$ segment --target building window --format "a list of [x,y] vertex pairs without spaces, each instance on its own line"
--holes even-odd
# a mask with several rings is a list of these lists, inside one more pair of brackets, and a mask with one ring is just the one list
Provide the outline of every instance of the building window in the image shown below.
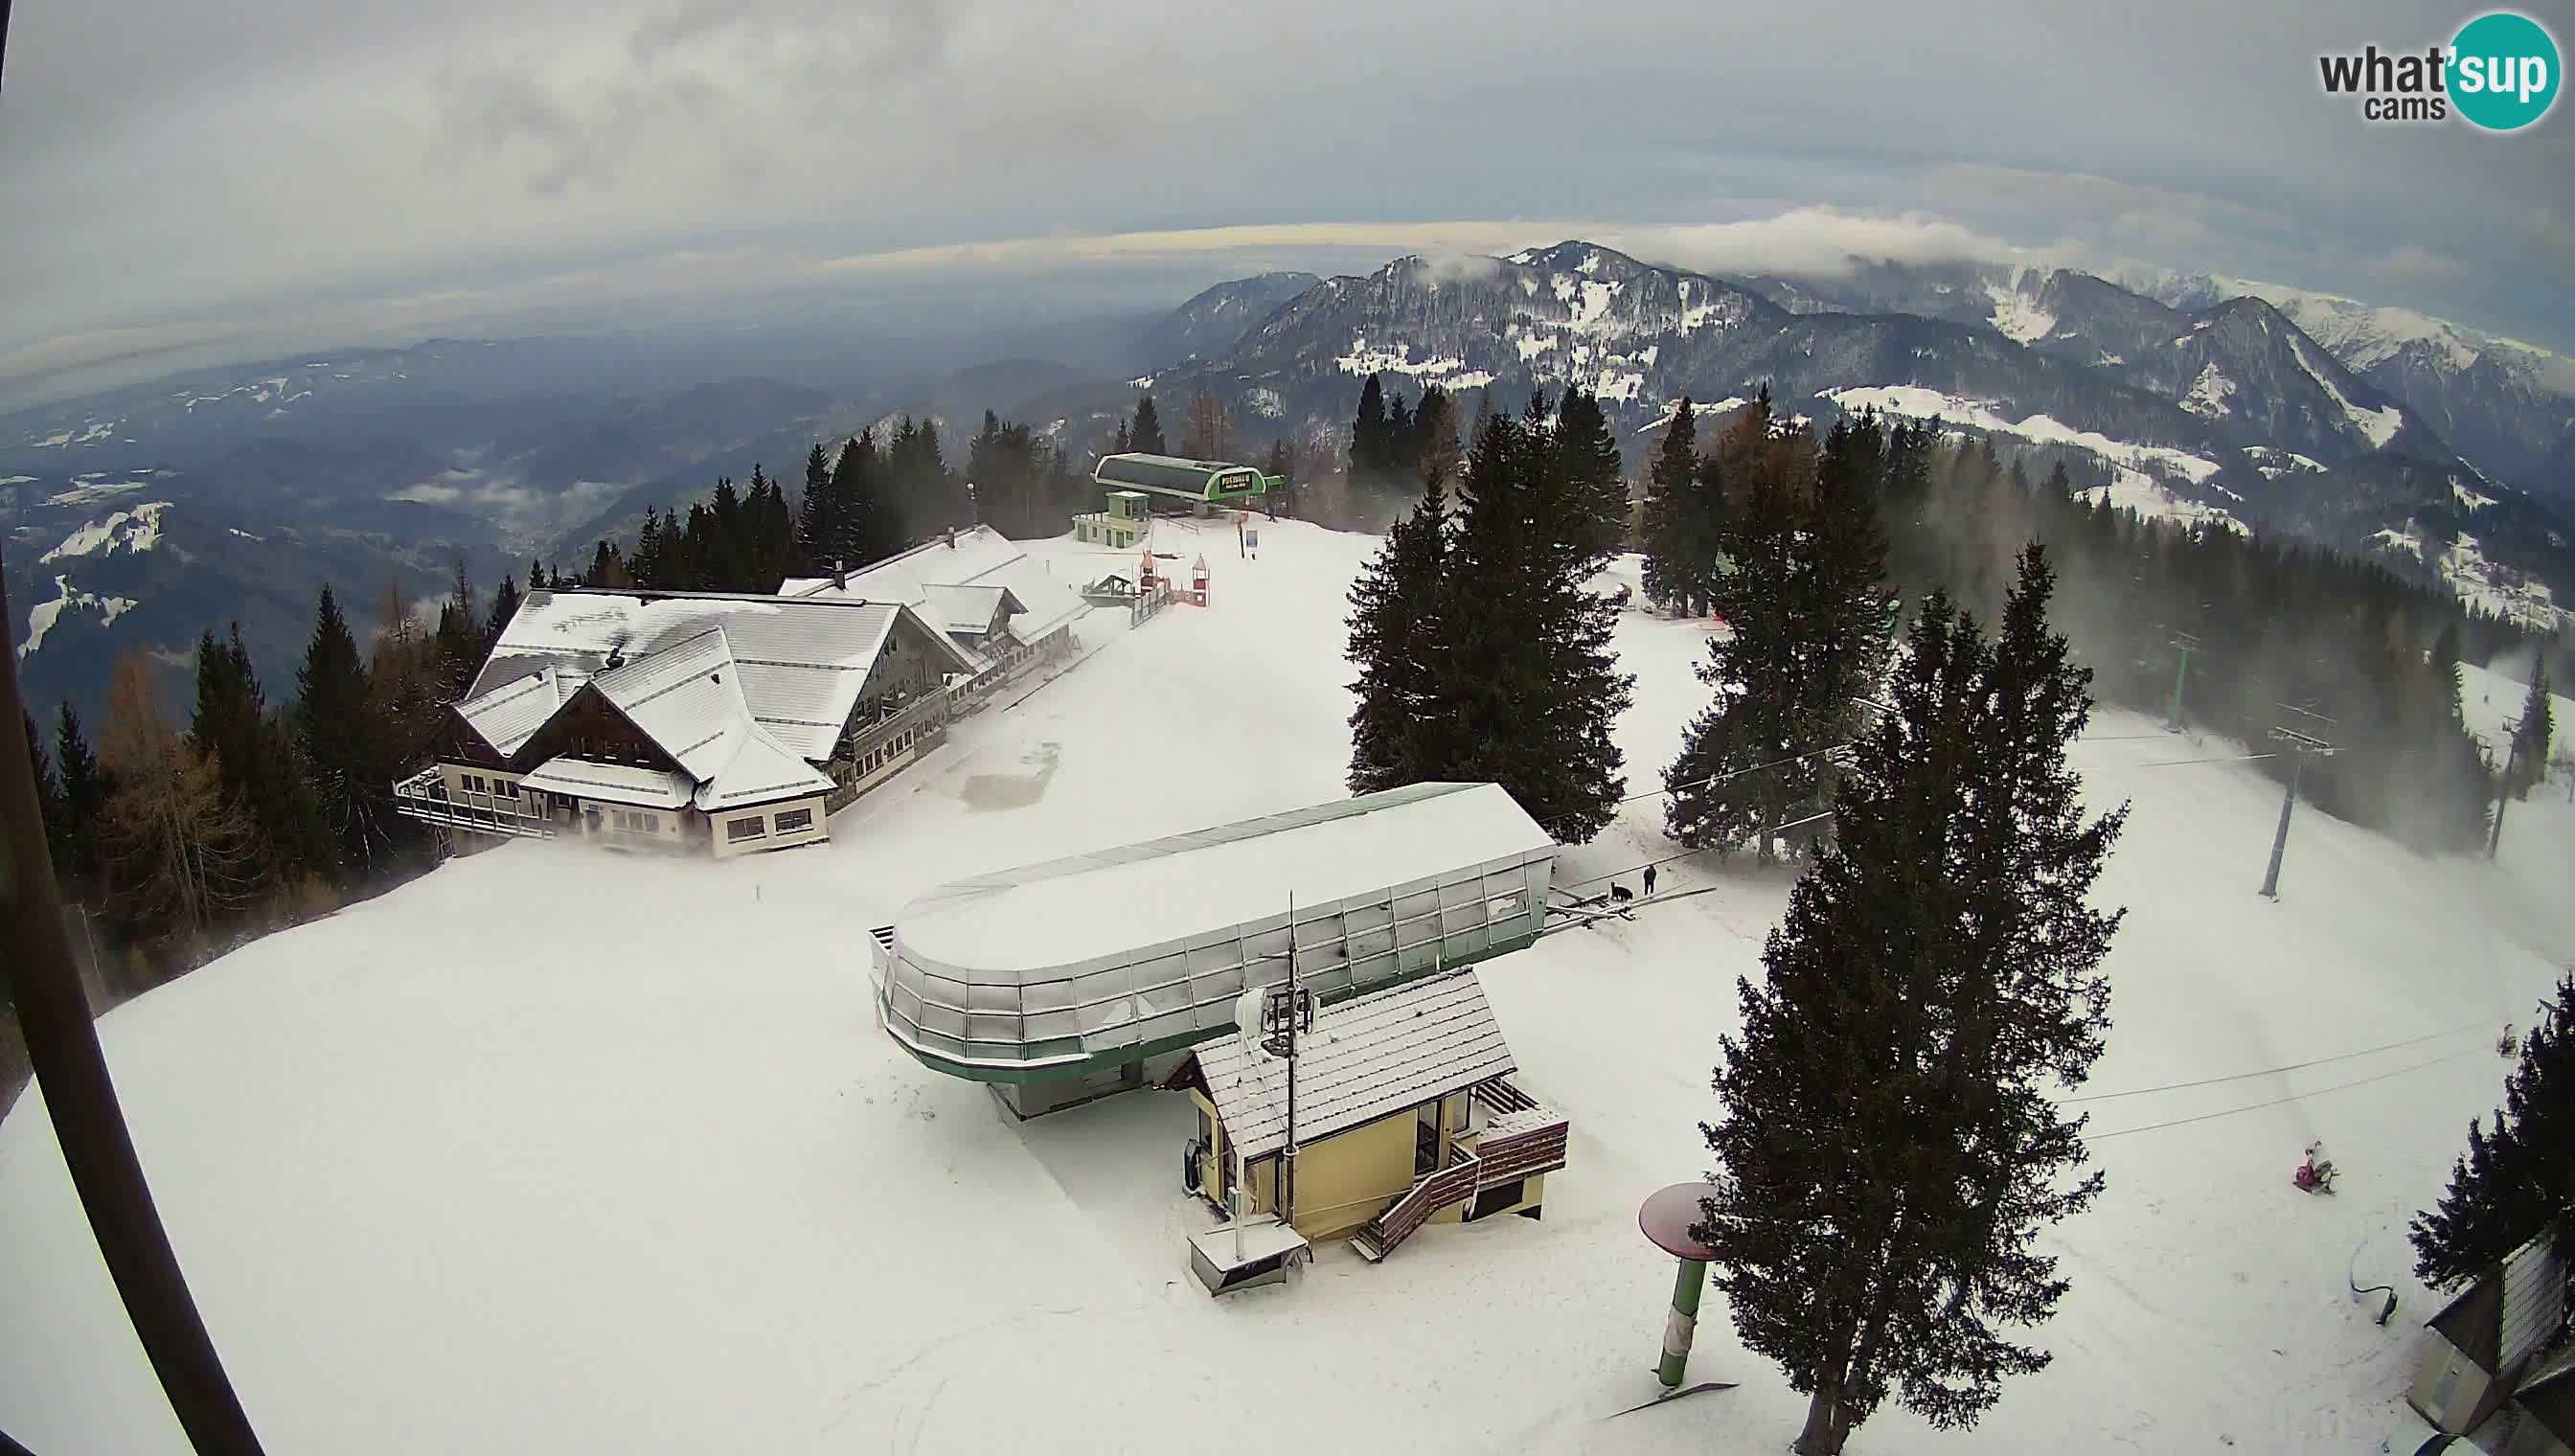
[[781,834],[810,828],[813,821],[812,809],[800,808],[781,812],[776,815],[775,828]]
[[491,780],[493,792],[499,796],[516,799],[519,793],[518,785],[515,781],[503,780],[496,778]]
[[617,809],[612,811],[612,825],[620,830],[641,833],[658,834],[660,827],[660,816],[654,813]]
[[764,836],[766,832],[766,821],[763,816],[755,815],[731,820],[727,824],[727,841],[740,841]]

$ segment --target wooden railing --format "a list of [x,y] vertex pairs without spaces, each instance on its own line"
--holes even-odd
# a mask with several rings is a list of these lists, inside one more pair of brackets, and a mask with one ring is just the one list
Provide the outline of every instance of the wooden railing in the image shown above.
[[1441,1209],[1472,1199],[1484,1189],[1514,1183],[1567,1165],[1570,1123],[1500,1077],[1474,1087],[1473,1096],[1493,1120],[1482,1131],[1466,1135],[1450,1146],[1448,1164],[1415,1182],[1400,1199],[1358,1230],[1351,1243],[1364,1258],[1378,1261]]
[[1363,1227],[1355,1239],[1361,1253],[1372,1260],[1383,1257],[1441,1209],[1472,1198],[1481,1180],[1481,1158],[1460,1148],[1451,1147],[1448,1165],[1416,1181],[1403,1197]]
[[1498,1136],[1488,1134],[1477,1139],[1476,1152],[1484,1168],[1483,1183],[1487,1185],[1510,1182],[1566,1166],[1570,1123],[1561,1117],[1529,1130]]

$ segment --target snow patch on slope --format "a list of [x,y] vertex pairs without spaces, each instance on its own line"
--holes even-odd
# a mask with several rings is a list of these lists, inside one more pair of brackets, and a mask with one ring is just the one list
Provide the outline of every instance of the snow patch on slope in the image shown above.
[[2463,508],[2471,512],[2495,505],[2496,499],[2472,490],[2454,479],[2452,485],[2454,500]]
[[1961,398],[1918,386],[1885,386],[1818,392],[1850,413],[1869,406],[1883,413],[1923,420],[1935,418],[1966,427],[2086,450],[2114,464],[2141,471],[2159,466],[2200,485],[2220,470],[2217,461],[2169,447],[2133,445],[2088,431],[2077,431],[2041,413],[2015,422],[1996,414],[1991,403]]
[[2236,386],[2220,372],[2213,360],[2205,366],[2180,404],[2183,410],[2212,419],[2222,418],[2232,412],[2227,400],[2236,392]]
[[[1749,402],[1740,397],[1729,397],[1720,401],[1692,403],[1693,420],[1705,416],[1722,414],[1743,406]],[[1669,428],[1678,413],[1679,401],[1669,402],[1660,417],[1635,431],[1639,435],[1653,434]]]
[[[1397,373],[1421,379],[1463,386],[1470,378],[1476,383],[1489,383],[1490,375],[1474,375],[1465,371],[1463,359],[1454,357],[1436,358],[1415,362],[1410,359],[1410,345],[1404,344],[1391,351],[1370,348],[1363,336],[1355,336],[1349,353],[1334,359],[1341,372],[1356,376],[1378,373]],[[1442,376],[1458,376],[1452,380]]]
[[54,600],[35,604],[29,610],[27,639],[15,650],[21,662],[38,649],[66,611],[100,611],[103,625],[111,625],[124,613],[139,605],[137,600],[111,596],[103,598],[73,589],[67,576],[58,575],[53,579],[58,594]]
[[1995,306],[1989,320],[1996,330],[2017,342],[2028,344],[2045,338],[2056,326],[2057,316],[2021,293],[2020,287],[2029,270],[2015,267],[2008,282],[1989,284],[1986,292]]
[[2350,423],[2360,430],[2374,448],[2383,448],[2402,425],[2401,411],[2391,406],[2373,410],[2364,410],[2354,405],[2312,359],[2304,341],[2296,341],[2296,352],[2299,363],[2332,399]]
[[159,540],[161,515],[172,502],[141,503],[130,511],[119,511],[98,522],[86,523],[77,529],[58,546],[39,557],[42,563],[97,553],[112,555],[120,545],[135,554],[155,549]]

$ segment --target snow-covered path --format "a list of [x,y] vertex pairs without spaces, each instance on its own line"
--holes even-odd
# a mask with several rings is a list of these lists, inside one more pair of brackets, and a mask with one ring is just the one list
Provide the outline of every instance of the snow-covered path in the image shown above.
[[[384,898],[255,944],[109,1015],[102,1030],[146,1163],[199,1298],[271,1453],[1111,1450],[1210,1439],[1230,1449],[1783,1451],[1803,1410],[1771,1366],[1741,1353],[1711,1295],[1691,1373],[1742,1388],[1600,1423],[1648,1394],[1672,1268],[1635,1231],[1640,1198],[1703,1167],[1708,1068],[1788,881],[1751,868],[1666,867],[1661,889],[1711,891],[1546,939],[1484,972],[1529,1086],[1573,1116],[1571,1167],[1549,1181],[1545,1218],[1430,1231],[1377,1267],[1333,1246],[1299,1286],[1210,1300],[1186,1273],[1182,1236],[1209,1221],[1178,1185],[1187,1105],[1145,1092],[1018,1125],[979,1088],[919,1068],[873,1027],[864,935],[919,889],[964,874],[1276,810],[1337,794],[1346,753],[1342,594],[1373,541],[1277,523],[1250,564],[1207,535],[1216,605],[1172,611],[1129,636],[1114,612],[1084,624],[1095,657],[1017,706],[975,718],[927,761],[835,819],[832,846],[712,864],[519,843],[457,861]],[[1891,1409],[1862,1429],[1854,1451],[2368,1450],[2398,1407],[2398,1371],[2428,1300],[2404,1278],[2403,1218],[2435,1193],[2464,1127],[2498,1097],[2497,1023],[2521,1021],[2575,941],[2562,875],[2575,817],[2561,797],[2515,806],[2504,863],[2423,859],[2302,809],[2277,905],[2256,896],[2278,792],[2243,765],[2155,765],[2242,750],[2165,736],[2143,718],[2104,713],[2078,753],[2094,798],[2136,804],[2104,889],[2132,909],[2112,958],[2115,1026],[2095,1094],[2224,1076],[2444,1034],[2295,1071],[2093,1103],[2110,1192],[2059,1239],[2074,1290],[2040,1338],[2059,1355],[1971,1434],[1940,1434]],[[72,1200],[36,1090],[0,1128],[0,1427],[38,1451],[183,1452]],[[1630,613],[1618,641],[1640,685],[1620,732],[1633,792],[1650,786],[1703,693],[1687,673],[1704,631]],[[1667,853],[1651,799],[1565,862],[1587,876]],[[2302,1144],[2321,1133],[2345,1172],[2337,1198],[2308,1199],[2285,1183]],[[2341,1283],[2355,1246],[2364,1271],[2406,1289],[2395,1327],[2378,1329]],[[1127,563],[1060,542],[1041,548],[1069,581]],[[2131,1132],[2285,1097],[2280,1106]]]

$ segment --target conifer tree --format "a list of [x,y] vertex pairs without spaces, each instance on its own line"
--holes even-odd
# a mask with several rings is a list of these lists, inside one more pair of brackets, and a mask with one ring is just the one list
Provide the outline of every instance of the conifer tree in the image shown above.
[[494,595],[491,617],[486,629],[481,655],[487,659],[515,616],[523,600],[515,578],[504,574],[501,585]]
[[1683,395],[1660,442],[1649,471],[1642,532],[1642,586],[1648,601],[1674,604],[1684,616],[1698,616],[1705,607],[1704,596],[1711,571],[1699,559],[1699,547],[1712,544],[1714,534],[1699,524],[1705,507],[1698,494],[1698,463],[1692,402]]
[[1569,388],[1558,405],[1554,440],[1570,482],[1594,531],[1594,553],[1603,560],[1625,547],[1630,504],[1620,456],[1607,422],[1595,396],[1578,388]]
[[2001,639],[1992,645],[1935,590],[1915,622],[1886,715],[1860,742],[1836,791],[1837,840],[1811,863],[1764,948],[1765,980],[1739,979],[1743,1033],[1725,1037],[1715,1080],[1725,1114],[1702,1129],[1718,1162],[1699,1235],[1717,1249],[1716,1278],[1745,1345],[1778,1361],[1810,1405],[1797,1452],[1828,1456],[1890,1395],[1942,1428],[1969,1427],[1997,1400],[2002,1378],[2043,1369],[2050,1356],[2012,1337],[2047,1318],[2068,1285],[2032,1243],[2044,1228],[2085,1207],[2102,1187],[2098,1172],[2063,1181],[2085,1161],[2081,1119],[2062,1116],[2051,1091],[2083,1082],[2107,1031],[2107,983],[2097,970],[2123,912],[2098,912],[2086,902],[2125,809],[2085,823],[2064,752],[2088,715],[2087,680],[2044,620],[2052,583],[2036,553],[2026,555]]
[[313,763],[316,796],[333,840],[338,878],[363,881],[390,864],[395,841],[386,792],[396,769],[365,663],[328,584],[319,594],[315,628],[297,679],[296,728]]
[[1466,460],[1460,514],[1443,583],[1443,666],[1431,690],[1437,741],[1426,776],[1497,782],[1562,842],[1586,843],[1613,817],[1624,783],[1610,728],[1631,699],[1633,678],[1618,672],[1611,640],[1617,609],[1583,588],[1591,572],[1580,525],[1585,515],[1549,443],[1520,420],[1490,417]]
[[2518,800],[2544,778],[2554,735],[2551,690],[2545,655],[2535,658],[2532,679],[2512,734],[2511,781],[2504,788]]
[[885,476],[885,464],[871,428],[845,446],[833,469],[834,523],[829,540],[831,557],[815,561],[818,571],[839,562],[854,570],[900,553],[909,539],[899,502],[890,491]]
[[622,555],[612,542],[601,540],[596,547],[592,564],[578,585],[609,589],[624,588],[634,585],[631,575],[626,568]]
[[1411,512],[1391,528],[1374,560],[1362,569],[1350,592],[1348,660],[1358,668],[1358,679],[1349,686],[1358,701],[1349,718],[1353,746],[1347,785],[1355,795],[1431,778],[1440,755],[1426,738],[1438,728],[1436,699],[1446,650],[1445,601],[1449,521],[1445,485],[1432,479]]
[[1383,437],[1383,456],[1379,473],[1389,481],[1400,481],[1409,476],[1418,461],[1420,440],[1410,408],[1398,391],[1386,398],[1386,422]]
[[67,699],[58,704],[54,756],[68,831],[55,863],[61,877],[94,887],[98,868],[94,833],[91,828],[114,785],[111,773],[102,765],[85,736],[78,713]]
[[1681,751],[1664,771],[1666,832],[1689,849],[1713,848],[1724,854],[1749,845],[1765,860],[1775,852],[1775,831],[1813,810],[1823,779],[1817,751],[1835,740],[1811,736],[1803,673],[1812,625],[1802,596],[1800,526],[1807,510],[1795,497],[1767,437],[1766,422],[1757,411],[1741,420],[1700,467],[1700,492],[1717,500],[1731,487],[1737,501],[1722,539],[1732,568],[1711,582],[1713,607],[1730,631],[1710,639],[1708,659],[1695,670],[1715,698],[1685,730]]
[[1412,425],[1419,444],[1415,456],[1415,470],[1421,482],[1446,487],[1457,481],[1463,466],[1464,448],[1458,434],[1458,419],[1454,397],[1435,383],[1425,388]]
[[1378,375],[1371,372],[1363,382],[1351,431],[1347,462],[1347,474],[1353,484],[1379,480],[1390,471],[1392,453],[1388,436],[1388,423],[1382,386]]
[[807,460],[803,493],[797,505],[795,537],[800,553],[809,561],[828,568],[829,561],[822,544],[829,535],[828,522],[832,510],[831,492],[832,468],[820,441],[813,443]]
[[436,679],[441,696],[451,700],[459,696],[480,669],[486,626],[480,615],[465,563],[460,558],[449,597],[443,606],[435,638],[437,660]]
[[1134,415],[1134,421],[1130,434],[1130,449],[1137,454],[1169,455],[1154,398],[1149,392],[1139,399]]
[[61,779],[51,754],[31,713],[22,709],[23,728],[32,768],[39,810],[45,833],[48,851],[59,877],[67,875],[66,862],[70,827]]
[[2473,1119],[2468,1128],[2468,1151],[2455,1162],[2452,1178],[2436,1209],[2417,1214],[2409,1233],[2418,1257],[2417,1276],[2436,1288],[2452,1288],[2479,1277],[2528,1240],[2552,1225],[2575,1239],[2575,972],[2560,979],[2549,1015],[2524,1038],[2516,1068],[2506,1080],[2504,1105],[2494,1114],[2491,1133]]

